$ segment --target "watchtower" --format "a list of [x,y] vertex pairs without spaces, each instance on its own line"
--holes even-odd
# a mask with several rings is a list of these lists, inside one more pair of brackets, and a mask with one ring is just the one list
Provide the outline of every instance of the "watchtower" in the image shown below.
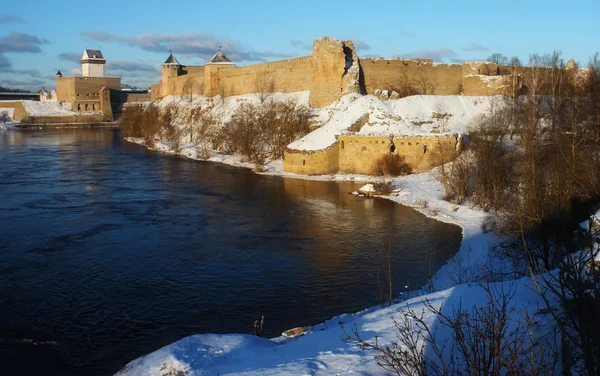
[[167,80],[171,78],[177,77],[181,75],[182,67],[178,61],[171,52],[169,56],[166,60],[162,65],[162,79]]
[[103,56],[101,50],[93,50],[85,49],[81,59],[82,69],[82,77],[105,77],[105,67],[106,61]]

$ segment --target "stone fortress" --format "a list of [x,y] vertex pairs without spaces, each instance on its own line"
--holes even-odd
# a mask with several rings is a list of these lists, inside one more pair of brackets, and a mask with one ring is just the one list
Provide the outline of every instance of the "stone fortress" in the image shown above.
[[152,101],[171,95],[179,96],[189,94],[190,90],[197,95],[213,96],[220,95],[225,97],[254,93],[259,89],[274,92],[289,92],[310,91],[310,106],[315,107],[323,107],[349,93],[372,94],[411,82],[421,87],[426,94],[447,95],[487,96],[501,94],[503,85],[500,78],[507,73],[507,69],[491,62],[482,62],[458,64],[438,64],[429,59],[400,59],[358,58],[352,41],[339,41],[333,38],[325,37],[313,41],[313,55],[287,60],[263,63],[241,67],[237,67],[220,51],[204,66],[184,66],[171,54],[162,66],[162,77],[160,83],[152,86]]
[[100,121],[114,121],[111,103],[111,90],[116,91],[121,91],[121,77],[109,77],[105,76],[105,68],[106,60],[100,50],[92,50],[86,49],[83,54],[81,59],[82,71],[82,77],[64,77],[59,70],[56,75],[56,89],[58,102],[66,103],[70,103],[73,110],[79,113],[84,113],[95,112],[101,114]]
[[[111,122],[115,120],[115,115],[123,104],[129,102],[149,102],[151,98],[147,90],[132,90],[122,89],[121,82],[121,77],[106,76],[105,72],[106,60],[100,50],[85,49],[80,60],[82,75],[64,77],[60,70],[56,74],[56,90],[52,93],[56,96],[49,101],[40,95],[40,102],[47,102],[47,106],[38,106],[18,100],[0,102],[0,108],[12,108],[14,112],[13,117],[16,121],[43,125],[58,124]],[[41,111],[36,113],[35,108]]]
[[[438,64],[429,59],[398,59],[358,58],[353,42],[324,37],[314,41],[312,55],[293,59],[237,67],[219,50],[207,64],[202,66],[184,66],[171,54],[162,66],[162,77],[160,83],[152,86],[152,99],[156,100],[168,96],[198,95],[227,97],[259,92],[281,92],[286,93],[308,91],[310,107],[324,107],[348,94],[373,94],[384,100],[401,98],[396,88],[411,86],[422,94],[478,96],[489,96],[506,94],[507,80],[512,73],[511,69],[489,62],[472,62],[461,64]],[[394,134],[377,137],[347,132],[336,136],[336,142],[321,150],[305,150],[288,147],[284,159],[284,171],[311,175],[339,173],[375,174],[375,161],[389,152],[400,154],[413,172],[430,169],[439,163],[432,156],[438,147],[449,147],[459,152],[462,148],[462,136],[455,134],[409,136],[405,134]]]

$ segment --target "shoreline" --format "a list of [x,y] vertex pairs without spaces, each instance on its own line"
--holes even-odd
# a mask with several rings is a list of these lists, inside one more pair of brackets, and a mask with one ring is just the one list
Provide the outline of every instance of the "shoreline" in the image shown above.
[[461,244],[455,255],[451,258],[435,273],[431,277],[431,284],[418,287],[410,293],[440,291],[465,282],[455,283],[455,279],[466,279],[466,274],[470,274],[474,277],[475,269],[481,269],[486,266],[489,260],[489,245],[496,241],[496,236],[492,233],[487,233],[483,231],[482,227],[488,214],[482,211],[445,201],[442,197],[444,189],[441,183],[436,179],[435,175],[437,168],[429,171],[394,178],[352,174],[318,175],[301,175],[283,172],[283,161],[279,160],[266,163],[263,171],[257,170],[255,164],[250,162],[243,162],[240,157],[212,152],[212,156],[208,159],[195,158],[195,144],[184,144],[179,153],[172,151],[167,144],[158,141],[153,149],[146,146],[141,139],[125,137],[124,141],[142,146],[149,150],[170,155],[174,155],[202,162],[212,162],[240,168],[250,169],[254,173],[259,175],[276,176],[283,178],[318,181],[369,183],[380,181],[392,181],[397,191],[387,195],[374,195],[374,197],[390,200],[398,204],[409,207],[428,218],[460,227],[462,232]]

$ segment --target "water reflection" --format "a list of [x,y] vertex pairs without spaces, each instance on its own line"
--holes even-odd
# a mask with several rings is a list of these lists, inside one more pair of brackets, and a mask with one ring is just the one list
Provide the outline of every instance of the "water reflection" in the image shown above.
[[[107,374],[115,371],[134,358],[195,332],[250,332],[252,320],[265,314],[267,335],[277,335],[286,328],[319,322],[340,313],[357,311],[380,301],[375,274],[380,265],[379,249],[392,242],[394,278],[399,291],[403,285],[419,286],[459,247],[460,229],[431,220],[387,200],[358,198],[347,193],[358,188],[356,184],[294,180],[255,175],[249,171],[157,154],[138,146],[120,142],[117,133],[107,129],[7,132],[0,135],[0,350],[0,359],[6,364],[19,364],[21,373]],[[30,341],[55,344],[34,347]]]

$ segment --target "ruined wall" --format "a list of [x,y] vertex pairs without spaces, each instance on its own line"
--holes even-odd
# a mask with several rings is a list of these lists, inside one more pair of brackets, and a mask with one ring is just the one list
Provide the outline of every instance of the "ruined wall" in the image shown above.
[[[390,152],[391,141],[389,137],[343,135],[338,137],[339,147],[339,172],[372,175],[376,173],[376,161]],[[394,153],[404,157],[404,161],[413,172],[426,171],[440,164],[439,150],[441,146],[451,150],[460,149],[460,141],[457,135],[441,135],[439,136],[394,136],[393,141],[395,148]]]
[[284,154],[284,172],[287,172],[306,175],[320,175],[337,173],[339,170],[339,150],[337,142],[325,150],[305,152],[287,149]]
[[333,38],[325,37],[314,41],[313,45],[312,82],[310,98],[310,105],[313,107],[322,107],[338,99],[347,94],[361,92],[360,81],[360,70],[359,61],[352,41],[339,41]]
[[444,155],[447,159],[453,151],[462,151],[462,142],[458,135],[406,136],[395,136],[391,141],[389,137],[383,136],[342,135],[337,137],[337,142],[328,149],[321,151],[306,151],[286,150],[284,158],[284,171],[297,174],[312,175],[333,174],[338,172],[369,175],[376,175],[376,162],[383,156],[390,153],[390,146],[393,142],[395,148],[394,153],[402,156],[408,168],[413,172],[426,171],[439,165],[441,160],[440,150],[444,150]]
[[366,92],[373,95],[376,89],[401,92],[401,88],[413,87],[421,93],[441,95],[454,95],[462,93],[462,69],[461,65],[444,64],[437,64],[416,60],[395,60],[373,59],[361,59],[360,61],[363,74]]

